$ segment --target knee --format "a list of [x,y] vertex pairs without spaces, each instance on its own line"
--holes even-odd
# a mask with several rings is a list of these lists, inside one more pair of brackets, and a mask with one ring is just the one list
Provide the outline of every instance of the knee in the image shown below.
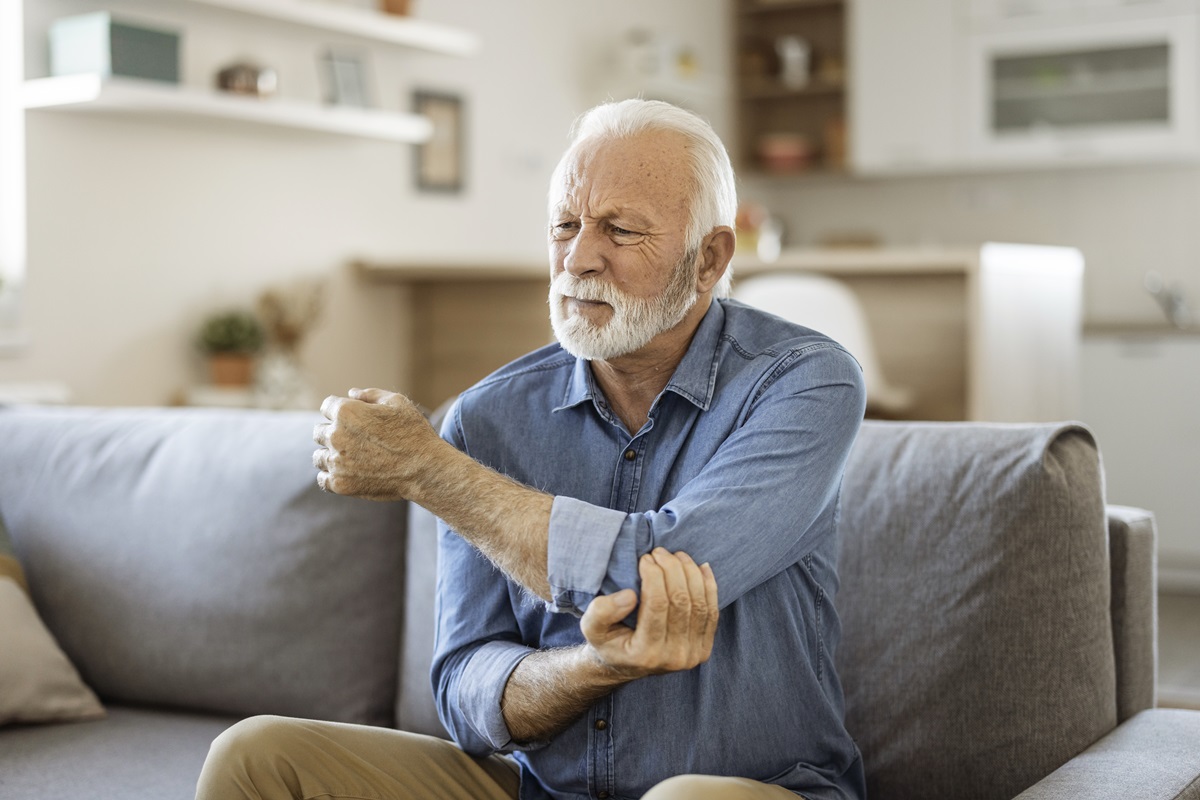
[[256,716],[241,721],[228,728],[215,739],[210,747],[208,760],[228,764],[244,762],[248,759],[256,759],[266,752],[276,751],[286,747],[285,741],[291,735],[290,731],[296,721],[274,716]]
[[247,789],[255,784],[256,765],[273,762],[273,755],[286,750],[296,721],[274,716],[259,716],[242,720],[224,731],[212,743],[202,769],[198,785],[197,798],[215,798],[252,797],[257,795]]
[[678,775],[659,783],[643,796],[643,800],[721,800],[729,798],[728,788],[721,779],[713,776],[695,775]]

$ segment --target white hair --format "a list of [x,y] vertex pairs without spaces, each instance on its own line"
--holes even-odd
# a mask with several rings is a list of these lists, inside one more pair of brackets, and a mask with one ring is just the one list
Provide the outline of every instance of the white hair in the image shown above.
[[[734,171],[724,145],[709,123],[694,113],[663,101],[629,99],[597,105],[579,117],[572,130],[570,145],[555,170],[551,187],[551,204],[555,202],[555,191],[564,179],[563,172],[568,158],[583,141],[595,139],[600,140],[627,139],[645,132],[662,130],[678,132],[686,139],[686,153],[692,168],[692,187],[688,226],[685,235],[687,250],[698,252],[703,238],[719,226],[734,228],[736,223],[737,199]],[[732,285],[732,267],[728,267],[713,291],[714,297],[729,297]]]

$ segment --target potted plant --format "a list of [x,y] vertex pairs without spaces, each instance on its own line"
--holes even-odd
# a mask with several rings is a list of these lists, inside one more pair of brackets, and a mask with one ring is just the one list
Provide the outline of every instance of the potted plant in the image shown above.
[[263,326],[252,312],[241,310],[230,310],[213,314],[204,320],[198,338],[198,346],[208,355],[212,382],[219,386],[249,386],[253,377],[254,355],[262,348],[264,340]]

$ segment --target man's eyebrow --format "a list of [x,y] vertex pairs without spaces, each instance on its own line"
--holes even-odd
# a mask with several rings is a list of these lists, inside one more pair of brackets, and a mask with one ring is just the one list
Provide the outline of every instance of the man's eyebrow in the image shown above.
[[616,218],[637,226],[648,226],[653,224],[653,219],[638,209],[627,206],[613,209],[605,209],[599,218],[609,221]]
[[605,206],[597,209],[595,213],[581,214],[570,202],[564,200],[551,206],[550,215],[555,218],[584,216],[606,222],[610,222],[615,219],[640,227],[650,226],[654,224],[653,216],[640,209],[628,205],[616,206]]

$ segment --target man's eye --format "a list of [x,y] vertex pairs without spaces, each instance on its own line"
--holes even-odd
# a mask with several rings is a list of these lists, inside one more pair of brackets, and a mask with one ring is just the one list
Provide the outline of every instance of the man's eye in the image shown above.
[[578,228],[578,223],[574,221],[566,221],[557,223],[552,226],[552,232],[557,235],[561,235],[568,234],[574,231]]
[[637,235],[636,232],[617,226],[613,226],[611,230],[615,235],[622,236],[632,236]]

